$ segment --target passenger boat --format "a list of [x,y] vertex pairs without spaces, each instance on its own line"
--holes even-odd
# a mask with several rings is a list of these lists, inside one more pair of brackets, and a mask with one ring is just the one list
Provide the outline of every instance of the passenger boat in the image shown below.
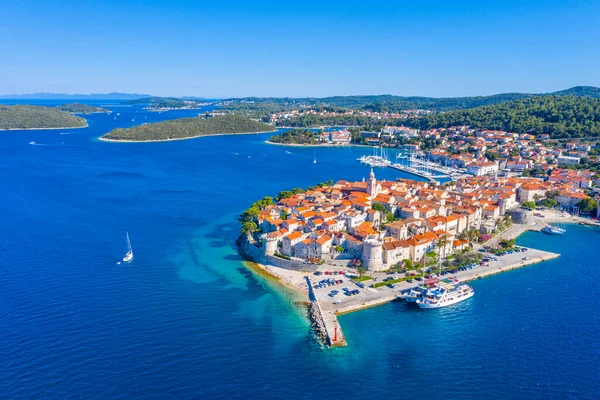
[[428,309],[433,308],[439,308],[449,306],[460,302],[472,297],[474,294],[473,288],[466,284],[462,283],[463,284],[456,284],[445,286],[439,286],[429,290],[425,293],[423,297],[415,301],[419,306],[419,307]]

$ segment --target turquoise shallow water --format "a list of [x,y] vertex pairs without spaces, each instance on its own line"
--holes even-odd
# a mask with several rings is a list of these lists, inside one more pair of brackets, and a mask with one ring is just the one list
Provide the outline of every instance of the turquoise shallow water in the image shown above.
[[[452,398],[595,398],[600,389],[600,340],[596,284],[600,278],[597,254],[600,231],[573,225],[563,238],[529,233],[518,240],[524,245],[560,252],[562,258],[474,282],[476,296],[457,307],[427,312],[394,303],[344,316],[340,320],[351,346],[326,352],[313,342],[306,317],[286,292],[273,287],[244,268],[234,246],[237,230],[236,215],[256,199],[283,189],[306,186],[328,179],[361,179],[369,171],[354,160],[370,150],[362,148],[320,149],[288,148],[263,144],[268,135],[225,136],[166,143],[142,144],[99,143],[95,138],[116,126],[194,115],[196,111],[148,113],[138,108],[118,108],[118,120],[103,114],[91,115],[87,129],[50,131],[0,132],[0,280],[0,392],[4,398],[300,398],[356,396]],[[131,265],[115,265],[125,250],[124,231],[129,230],[136,257]],[[389,169],[376,171],[378,178],[396,178],[402,174]],[[312,164],[314,150],[319,163]]]

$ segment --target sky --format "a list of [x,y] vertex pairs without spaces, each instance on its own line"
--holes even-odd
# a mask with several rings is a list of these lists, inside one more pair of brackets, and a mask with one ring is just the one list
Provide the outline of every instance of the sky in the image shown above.
[[449,97],[514,92],[550,92],[578,85],[600,86],[600,1],[509,0],[315,1],[237,1],[233,0],[155,1],[101,0],[58,1],[0,0],[0,94],[20,94],[36,92],[81,93],[125,92],[169,96],[198,96],[212,98],[256,96],[319,97],[337,95],[383,94]]

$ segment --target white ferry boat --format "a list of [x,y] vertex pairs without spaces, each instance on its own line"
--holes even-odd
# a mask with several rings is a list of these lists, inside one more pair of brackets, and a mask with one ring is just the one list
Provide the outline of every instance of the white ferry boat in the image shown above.
[[439,286],[429,290],[427,292],[423,297],[414,301],[422,308],[439,308],[449,306],[458,303],[467,299],[474,295],[474,290],[469,285],[462,283],[464,284],[457,284],[446,286]]

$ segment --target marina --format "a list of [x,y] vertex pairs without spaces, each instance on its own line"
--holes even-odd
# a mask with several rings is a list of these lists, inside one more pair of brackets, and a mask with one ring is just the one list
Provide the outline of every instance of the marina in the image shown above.
[[383,147],[374,148],[373,155],[364,155],[357,159],[360,163],[365,164],[371,167],[388,167],[429,180],[430,182],[434,182],[438,179],[455,179],[465,174],[466,170],[458,168],[444,165],[430,161],[425,158],[424,154],[412,152],[408,155],[401,153],[397,153],[395,164],[390,160],[387,149]]

